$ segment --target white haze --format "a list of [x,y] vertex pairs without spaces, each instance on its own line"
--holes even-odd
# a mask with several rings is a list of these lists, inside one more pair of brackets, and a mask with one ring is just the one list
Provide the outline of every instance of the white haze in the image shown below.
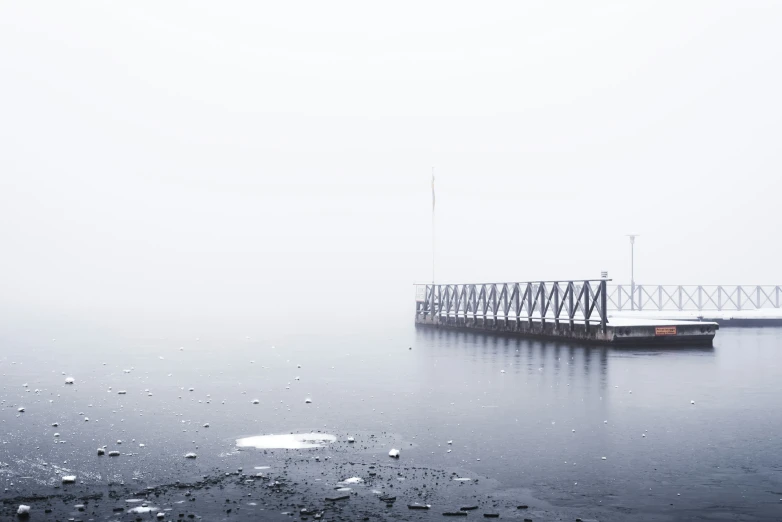
[[281,323],[306,317],[351,318],[379,311],[400,317],[412,311],[412,282],[431,280],[430,168],[437,167],[437,281],[452,282],[597,277],[602,269],[621,282],[629,281],[629,233],[641,234],[636,246],[636,281],[647,284],[782,284],[779,240],[782,151],[782,4],[775,2],[350,2],[6,2],[0,4],[0,306],[7,317],[65,317],[96,324],[199,321],[203,324]]

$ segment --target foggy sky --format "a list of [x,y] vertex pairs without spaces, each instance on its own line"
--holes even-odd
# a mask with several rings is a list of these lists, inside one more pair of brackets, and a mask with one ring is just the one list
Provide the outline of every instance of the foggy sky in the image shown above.
[[782,4],[775,2],[408,2],[378,3],[272,2],[7,2],[0,3],[0,304],[3,309],[109,321],[120,316],[146,321],[182,317],[215,320],[290,319],[307,306],[343,316],[362,313],[362,301],[377,300],[406,315],[412,311],[412,283],[431,280],[431,167],[435,167],[437,198],[436,280],[443,282],[515,281],[596,277],[605,269],[615,281],[629,283],[629,233],[637,233],[635,281],[645,284],[782,284],[779,235],[782,152]]

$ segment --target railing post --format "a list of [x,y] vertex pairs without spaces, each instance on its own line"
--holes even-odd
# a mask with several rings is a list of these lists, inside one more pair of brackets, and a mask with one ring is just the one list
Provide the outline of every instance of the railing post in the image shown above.
[[575,287],[571,280],[568,284],[568,313],[570,329],[572,331],[574,327],[574,297]]
[[698,286],[698,311],[702,311],[702,286]]
[[589,302],[590,286],[588,280],[583,283],[584,304],[583,305],[584,308],[583,311],[585,325],[585,329],[588,333],[589,329],[589,316],[588,318],[589,311]]
[[758,309],[761,308],[761,288],[762,287],[758,286],[756,288],[756,292],[757,298],[755,306],[757,310]]
[[617,285],[617,305],[618,311],[622,311],[623,304],[622,303],[622,285]]
[[560,311],[559,302],[560,302],[559,297],[559,282],[554,282],[553,294],[554,304],[554,318],[555,330],[559,330],[559,315]]
[[780,307],[780,286],[776,286],[776,302],[775,307],[778,308]]
[[663,290],[662,285],[658,285],[658,310],[662,312],[663,306],[663,299],[662,294],[663,296]]
[[741,299],[741,295],[743,290],[741,286],[737,286],[736,288],[737,302],[737,310],[741,310],[742,303]]
[[718,285],[717,290],[717,307],[718,311],[722,311],[722,287]]
[[636,286],[638,293],[638,311],[642,311],[642,285],[638,285]]
[[607,328],[607,283],[604,279],[600,283],[600,291],[601,295],[600,308],[601,325],[602,333],[606,334]]
[[533,325],[532,318],[532,283],[528,282],[527,285],[527,304],[528,326],[531,331]]
[[683,302],[682,295],[683,289],[681,285],[679,285],[678,288],[678,310],[682,312]]

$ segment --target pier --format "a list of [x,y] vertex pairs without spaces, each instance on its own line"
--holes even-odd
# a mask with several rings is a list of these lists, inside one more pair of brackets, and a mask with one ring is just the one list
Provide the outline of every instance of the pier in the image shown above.
[[714,322],[634,318],[609,318],[607,278],[590,280],[538,281],[507,283],[449,284],[416,284],[416,301],[415,324],[422,327],[445,328],[487,332],[508,335],[549,339],[567,339],[600,344],[711,345],[719,325]]

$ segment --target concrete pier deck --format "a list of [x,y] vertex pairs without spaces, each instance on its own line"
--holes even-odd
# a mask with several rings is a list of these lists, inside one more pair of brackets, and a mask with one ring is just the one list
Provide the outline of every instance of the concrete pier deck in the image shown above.
[[460,318],[451,317],[447,319],[435,317],[416,316],[416,325],[420,327],[475,331],[530,338],[558,340],[570,340],[593,344],[624,345],[655,345],[678,346],[686,345],[711,346],[719,326],[716,322],[634,319],[614,318],[607,324],[605,330],[598,324],[592,323],[587,327],[583,321],[575,322],[571,328],[570,324],[560,322],[558,326],[551,320],[542,321],[539,317],[530,322],[525,320],[520,322],[477,318]]

